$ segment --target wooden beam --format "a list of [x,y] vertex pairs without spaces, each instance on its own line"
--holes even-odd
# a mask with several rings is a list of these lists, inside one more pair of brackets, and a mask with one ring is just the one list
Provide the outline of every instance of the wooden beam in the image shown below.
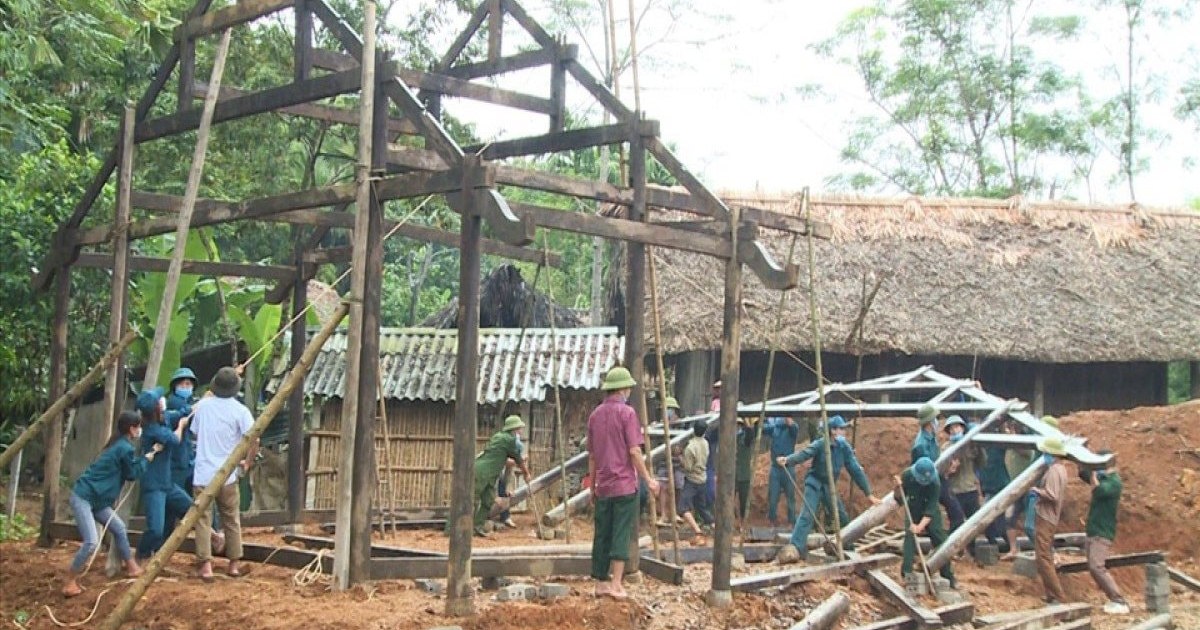
[[[207,276],[232,276],[277,280],[288,279],[296,273],[293,267],[265,264],[184,260],[182,269],[183,273]],[[169,269],[170,259],[161,257],[131,256],[129,260],[129,270],[141,272],[165,272]],[[80,252],[77,263],[80,267],[111,269],[114,265],[114,255],[109,253]]]
[[916,621],[919,628],[939,628],[944,626],[940,616],[933,611],[925,607],[915,599],[908,595],[904,587],[896,582],[883,571],[877,569],[865,572],[866,577],[874,589],[888,601],[899,608]]
[[775,572],[742,577],[731,580],[731,589],[738,592],[750,592],[766,588],[783,587],[804,582],[835,579],[847,576],[859,571],[875,569],[898,563],[900,558],[893,554],[876,554],[856,559]]
[[[1177,627],[1173,624],[1171,614],[1169,613],[1161,613],[1127,628],[1126,630],[1171,630]],[[1071,630],[1062,625],[1049,630]]]
[[623,123],[548,133],[541,135],[467,146],[463,147],[465,152],[479,154],[484,160],[493,160],[521,156],[536,155],[623,143],[628,141],[634,133],[646,136],[658,134],[659,126],[658,121],[645,120],[638,122],[636,130]]
[[[747,563],[759,563],[771,561],[775,556],[780,546],[775,544],[741,544],[736,548],[736,552],[742,554]],[[679,552],[679,562],[684,565],[703,563],[711,563],[713,556],[713,547],[680,547]],[[674,551],[662,551],[664,557],[674,559]],[[643,552],[645,558],[648,552]]]
[[[441,74],[465,80],[469,80],[494,76],[505,73],[552,64],[556,57],[555,52],[550,49],[541,48],[502,57],[496,60],[461,64],[439,70]],[[577,53],[577,48],[573,45],[560,47],[563,55],[573,58]]]
[[[591,573],[591,557],[584,555],[563,556],[516,556],[470,557],[472,577],[530,576],[535,577],[566,576],[585,576]],[[377,580],[442,578],[446,576],[449,560],[445,558],[371,558],[371,579]]]
[[642,554],[639,559],[639,570],[652,578],[665,583],[675,585],[682,585],[684,580],[684,568],[680,566]]
[[840,617],[844,615],[850,609],[850,598],[843,591],[838,591],[809,612],[799,623],[793,625],[790,630],[827,630],[835,625]]
[[[933,612],[937,613],[944,626],[950,626],[970,623],[974,616],[974,604],[966,601],[936,608]],[[854,627],[852,630],[919,630],[917,622],[907,616],[890,618],[867,624]]]
[[[372,557],[439,557],[444,558],[445,554],[432,551],[383,545],[372,545],[371,550]],[[334,539],[330,538],[297,534],[287,534],[282,537],[287,544],[315,550],[325,549],[330,551],[334,546]]]
[[[1166,554],[1160,551],[1151,551],[1109,556],[1106,560],[1105,567],[1109,569],[1159,563],[1164,562]],[[1088,570],[1086,560],[1064,562],[1056,566],[1056,571],[1061,574],[1080,573]]]
[[293,80],[297,82],[306,80],[310,78],[312,66],[313,32],[312,12],[307,5],[307,0],[295,0],[295,8],[293,54]]
[[1177,569],[1173,568],[1169,568],[1168,573],[1171,580],[1183,585],[1195,592],[1200,592],[1200,580],[1188,575]]
[[604,107],[619,121],[628,121],[634,118],[633,112],[626,106],[605,86],[592,75],[590,71],[575,59],[569,59],[564,61],[565,70]]
[[531,204],[511,202],[513,210],[531,218],[538,225],[546,228],[575,233],[693,252],[728,260],[732,248],[729,243],[716,236],[692,233],[667,227],[618,218],[612,218],[544,207]]
[[[62,264],[73,260],[77,248],[65,245],[69,233],[78,227],[105,186],[109,177],[116,167],[120,151],[118,146],[113,146],[82,196],[73,209],[70,217],[58,227],[52,240],[52,246],[33,275],[32,284],[37,291],[45,290],[56,271]],[[135,110],[135,118],[137,122],[143,121],[180,60],[180,46],[174,43],[167,53],[146,90],[138,101]],[[213,0],[197,0],[186,19],[204,14]]]
[[[356,113],[348,109],[311,103],[302,103],[275,109],[275,113],[286,114],[299,117],[346,125],[357,125]],[[388,117],[388,131],[409,135],[417,133],[415,127],[407,120]],[[229,86],[220,86],[219,95],[221,103],[254,94],[252,92]],[[194,98],[201,99],[207,94],[208,88],[207,84],[203,82],[195,82],[193,92]]]
[[175,29],[173,36],[176,41],[188,38],[197,38],[219,32],[237,25],[243,24],[276,12],[293,5],[294,0],[242,0],[236,4],[189,19]]
[[986,626],[988,630],[1039,630],[1054,623],[1072,621],[1088,617],[1091,611],[1091,604],[1081,603],[1058,604],[1035,609],[977,617],[973,623],[978,627]]
[[[517,505],[523,502],[532,494],[547,488],[561,477],[563,467],[556,466],[549,469],[545,472],[531,480],[521,487],[510,493],[509,501],[511,505]],[[567,460],[564,467],[568,470],[578,468],[586,464],[589,455],[588,451],[583,451]]]
[[487,57],[489,61],[494,61],[498,59],[502,56],[502,46],[503,14],[500,0],[485,0],[488,10],[488,38]]
[[360,64],[356,58],[348,54],[321,48],[313,49],[313,67],[321,69],[336,72],[341,72],[357,70]]
[[[300,82],[250,93],[218,103],[214,113],[213,122],[222,122],[252,115],[280,110],[286,107],[302,105],[317,100],[359,90],[361,80],[357,71],[347,71],[313,78]],[[138,143],[194,130],[199,126],[200,112],[195,110],[144,121],[138,125],[135,137]],[[382,71],[381,75],[391,76]]]
[[472,13],[465,28],[458,35],[438,63],[438,68],[443,69],[448,67],[456,61],[480,27],[489,14],[490,4],[481,0]]
[[[71,307],[71,267],[65,266],[56,273],[56,283],[50,332],[49,365],[49,400],[56,401],[67,395],[68,330]],[[47,528],[55,519],[58,507],[61,485],[60,477],[62,460],[64,428],[66,413],[65,407],[47,418],[44,435],[43,484],[41,532],[38,538],[38,546],[49,547],[54,540],[47,534]]]
[[[130,222],[132,189],[132,174],[136,149],[133,137],[136,115],[132,108],[126,106],[121,129],[121,155],[116,206],[113,220],[114,236],[112,240],[113,263],[110,283],[109,344],[116,344],[128,325],[129,263],[130,253],[129,240],[124,227]],[[107,444],[115,425],[113,421],[124,407],[126,391],[121,378],[125,375],[123,354],[115,361],[106,374],[104,388],[103,416],[105,427],[96,440],[99,444]]]

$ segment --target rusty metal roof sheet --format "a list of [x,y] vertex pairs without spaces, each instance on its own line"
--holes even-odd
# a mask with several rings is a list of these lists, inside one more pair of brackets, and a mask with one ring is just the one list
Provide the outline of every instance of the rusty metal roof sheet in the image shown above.
[[[480,404],[496,404],[503,400],[512,402],[545,401],[549,388],[555,384],[564,389],[597,390],[606,371],[622,360],[625,340],[612,327],[601,328],[547,329],[526,329],[522,339],[521,329],[480,329],[480,370],[478,400]],[[455,399],[457,330],[421,328],[383,328],[380,340],[380,360],[384,395],[388,398],[403,400],[449,402]],[[341,398],[344,387],[347,337],[344,330],[335,333],[325,344],[306,379],[304,389],[306,395]],[[552,347],[557,349],[553,357],[555,375],[551,377]]]

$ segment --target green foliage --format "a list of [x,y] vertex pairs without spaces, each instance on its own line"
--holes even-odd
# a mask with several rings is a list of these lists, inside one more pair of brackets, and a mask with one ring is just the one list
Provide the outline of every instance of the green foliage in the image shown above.
[[11,519],[5,514],[0,514],[0,543],[22,541],[33,537],[37,535],[38,531],[37,527],[27,522],[23,514],[17,513]]
[[1168,404],[1175,404],[1187,401],[1191,399],[1191,384],[1190,363],[1186,361],[1176,361],[1168,364]]

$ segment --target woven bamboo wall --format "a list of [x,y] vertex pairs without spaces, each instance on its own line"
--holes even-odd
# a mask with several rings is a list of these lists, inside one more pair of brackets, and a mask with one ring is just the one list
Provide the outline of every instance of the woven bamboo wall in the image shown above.
[[[381,418],[376,430],[376,464],[381,474],[374,502],[374,506],[417,507],[448,505],[450,492],[453,405],[439,403],[389,400],[387,407],[387,441]],[[310,440],[307,474],[309,509],[334,509],[336,505],[336,472],[340,449],[341,399],[329,399],[321,402],[313,412],[320,415],[310,424],[319,427],[308,432]],[[519,414],[528,422],[524,434],[528,447],[529,465],[536,475],[559,463],[554,430],[555,418],[553,402],[542,403],[513,403],[505,408],[504,415]],[[587,417],[599,398],[597,392],[562,392],[568,456],[576,451],[575,445],[583,435]],[[480,451],[500,425],[499,408],[480,406],[477,444]],[[552,496],[558,497],[562,491],[551,489]],[[385,453],[385,443],[391,446]]]

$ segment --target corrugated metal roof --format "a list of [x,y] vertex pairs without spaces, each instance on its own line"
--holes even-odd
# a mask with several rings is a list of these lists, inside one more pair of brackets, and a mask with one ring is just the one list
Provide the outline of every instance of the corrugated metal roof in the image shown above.
[[[606,371],[622,360],[625,339],[617,334],[616,327],[549,330],[529,328],[521,339],[521,329],[481,329],[480,334],[480,373],[478,399],[480,404],[495,404],[503,400],[513,402],[544,401],[548,391],[556,382],[562,389],[597,390]],[[380,356],[384,395],[389,399],[448,402],[455,400],[457,331],[425,328],[383,328],[380,340]],[[305,395],[341,398],[345,381],[345,356],[347,340],[345,331],[337,331],[326,343],[305,381]],[[551,375],[551,347],[556,347],[553,379]]]

